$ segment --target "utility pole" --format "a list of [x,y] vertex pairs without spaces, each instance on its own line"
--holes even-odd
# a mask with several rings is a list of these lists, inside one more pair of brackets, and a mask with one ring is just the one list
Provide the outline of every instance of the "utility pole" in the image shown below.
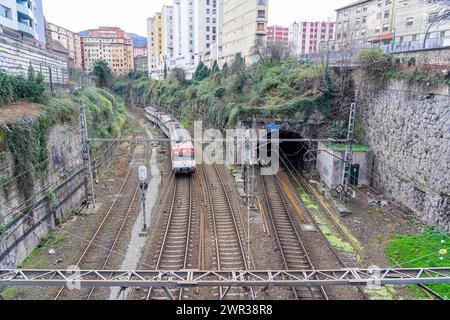
[[349,122],[347,136],[347,144],[345,156],[344,168],[343,177],[342,181],[343,191],[340,195],[340,200],[343,204],[348,201],[350,195],[351,173],[353,162],[353,147],[355,126],[356,116],[356,103],[352,103],[350,109]]
[[89,179],[90,188],[90,192],[87,191],[88,187],[86,185],[86,202],[88,208],[90,204],[94,208],[96,207],[95,198],[93,173],[91,160],[90,153],[90,144],[88,134],[86,116],[85,108],[83,103],[80,103],[80,128],[82,147],[83,160],[84,162],[86,179]]

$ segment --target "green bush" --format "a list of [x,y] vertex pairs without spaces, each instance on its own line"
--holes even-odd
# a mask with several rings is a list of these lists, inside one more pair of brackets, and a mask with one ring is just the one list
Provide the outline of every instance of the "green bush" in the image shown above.
[[393,65],[392,56],[383,52],[380,48],[376,48],[362,50],[358,55],[358,62],[368,78],[373,79],[377,79],[384,73],[393,69]]
[[[37,116],[27,116],[5,127],[0,128],[1,137],[11,154],[14,167],[13,176],[19,176],[17,183],[18,190],[28,199],[32,195],[34,182],[44,175],[48,166],[48,133],[50,128],[58,123],[74,123],[78,118],[79,101],[85,103],[89,133],[93,136],[103,138],[110,138],[118,136],[126,120],[124,103],[107,91],[94,88],[88,88],[77,92],[73,97],[61,93],[49,99],[42,107],[42,111]],[[35,170],[28,170],[34,166]]]
[[[139,79],[140,83],[139,96],[144,96],[147,103],[167,110],[177,117],[190,119],[202,117],[218,128],[223,128],[233,126],[240,120],[248,120],[252,110],[262,117],[273,117],[305,119],[316,111],[321,112],[326,116],[334,116],[330,110],[336,109],[335,104],[339,103],[337,94],[338,77],[330,71],[327,78],[324,74],[324,67],[314,65],[302,65],[295,59],[286,59],[285,61],[268,64],[257,63],[251,66],[245,66],[245,60],[238,54],[229,68],[226,63],[220,72],[215,64],[211,73],[204,64],[199,64],[193,81],[186,81],[181,85],[174,79],[157,81],[144,77]],[[132,90],[136,99],[137,91],[131,88],[130,82],[135,82],[129,75],[118,80],[113,86],[113,91],[128,98]]]
[[41,73],[35,74],[33,67],[30,65],[28,71],[28,75],[26,79],[21,76],[12,76],[8,75],[2,71],[0,71],[0,107],[12,103],[17,100],[24,99],[34,103],[43,103],[47,102],[49,97],[47,87],[44,81],[44,77]]

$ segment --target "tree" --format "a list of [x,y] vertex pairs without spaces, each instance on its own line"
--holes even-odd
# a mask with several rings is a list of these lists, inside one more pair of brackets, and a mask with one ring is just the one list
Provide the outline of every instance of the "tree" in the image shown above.
[[185,70],[181,68],[174,68],[171,70],[170,77],[168,77],[172,80],[176,80],[178,81],[180,85],[184,85],[186,78]]
[[237,53],[233,62],[230,69],[231,71],[231,73],[236,73],[236,72],[245,70],[245,61],[241,54],[242,53]]
[[208,67],[202,62],[201,61],[198,65],[194,75],[193,80],[197,81],[201,81],[208,77],[210,73]]
[[225,63],[222,68],[222,75],[225,77],[227,77],[229,73],[229,70],[228,63]]
[[214,61],[214,62],[213,66],[211,70],[211,74],[219,73],[220,71],[219,65],[218,65],[217,61]]
[[259,62],[265,65],[273,65],[278,64],[293,56],[292,51],[293,53],[293,48],[292,44],[288,46],[274,44],[272,45],[268,45],[266,46],[262,45],[258,45],[253,48],[253,53],[259,57]]
[[34,69],[30,63],[28,70],[28,75],[26,83],[26,96],[30,98],[32,102],[39,103],[45,103],[47,96],[47,88],[42,73],[38,73],[36,77]]
[[431,14],[429,20],[428,27],[426,31],[423,44],[423,48],[425,49],[426,47],[427,41],[431,31],[433,27],[439,26],[440,24],[445,23],[450,19],[450,0],[441,0],[439,1],[438,1],[433,5],[435,9],[435,12]]
[[167,64],[164,58],[164,80],[166,80],[168,76],[168,69]]
[[98,60],[100,61],[95,62],[92,74],[96,77],[96,85],[101,88],[107,88],[110,84],[113,78],[111,69],[109,67],[107,62],[103,60]]

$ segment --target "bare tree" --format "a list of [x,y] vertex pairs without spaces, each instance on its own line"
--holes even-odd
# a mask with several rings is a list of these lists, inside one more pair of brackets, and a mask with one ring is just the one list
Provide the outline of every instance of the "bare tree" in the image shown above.
[[178,81],[180,85],[183,85],[185,83],[186,79],[186,77],[185,70],[181,68],[175,67],[177,68],[173,68],[170,72],[169,79]]
[[430,17],[427,30],[426,31],[423,44],[423,48],[425,49],[428,38],[432,28],[439,26],[439,25],[447,22],[450,18],[450,0],[441,0],[432,6],[435,8],[435,12]]
[[275,44],[269,45],[262,45],[262,44],[254,46],[253,50],[253,54],[257,56],[259,61],[264,64],[269,63],[279,63],[293,56],[294,48],[292,42],[287,46]]

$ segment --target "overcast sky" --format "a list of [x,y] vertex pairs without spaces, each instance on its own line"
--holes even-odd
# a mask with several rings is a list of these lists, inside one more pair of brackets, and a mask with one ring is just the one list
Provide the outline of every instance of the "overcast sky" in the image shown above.
[[[163,4],[171,5],[173,0],[128,0],[124,1],[104,0],[43,0],[44,10],[47,20],[51,22],[74,31],[79,31],[104,25],[111,26],[118,26],[129,32],[133,32],[145,36],[146,34],[146,19],[154,14],[155,12],[160,11]],[[287,26],[295,21],[308,20],[306,21],[327,20],[329,16],[334,18],[335,14],[334,10],[344,5],[354,2],[356,0],[269,0],[269,24],[277,24]]]

